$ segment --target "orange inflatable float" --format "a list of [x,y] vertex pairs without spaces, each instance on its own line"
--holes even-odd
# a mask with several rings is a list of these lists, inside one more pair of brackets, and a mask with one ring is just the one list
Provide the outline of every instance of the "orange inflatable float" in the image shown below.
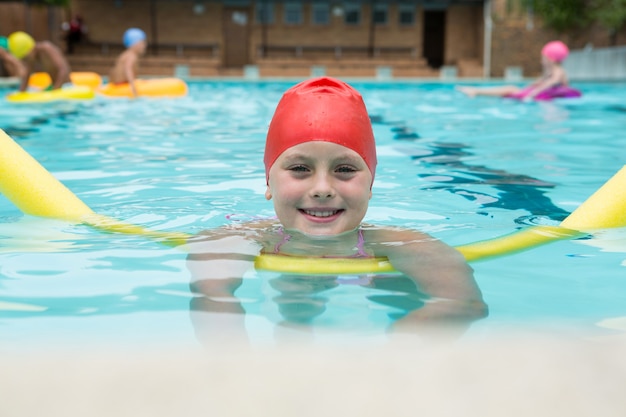
[[[134,83],[138,96],[143,97],[178,97],[185,96],[188,90],[187,85],[182,79],[176,78],[156,78],[154,79],[136,79]],[[129,83],[116,84],[108,83],[96,90],[99,94],[110,97],[133,97]]]
[[[70,72],[70,79],[73,85],[78,86],[85,86],[95,90],[97,88],[102,84],[102,77],[98,74],[94,72]],[[43,90],[52,84],[52,80],[48,73],[44,72],[37,72],[30,75],[28,86],[32,88],[42,89]]]

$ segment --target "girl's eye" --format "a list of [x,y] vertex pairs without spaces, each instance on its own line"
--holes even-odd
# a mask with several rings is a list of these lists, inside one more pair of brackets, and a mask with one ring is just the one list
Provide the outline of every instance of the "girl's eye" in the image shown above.
[[336,172],[343,173],[352,173],[357,171],[354,167],[350,166],[340,166],[336,168]]
[[289,167],[288,170],[295,172],[304,172],[308,171],[308,168],[304,165],[296,165]]

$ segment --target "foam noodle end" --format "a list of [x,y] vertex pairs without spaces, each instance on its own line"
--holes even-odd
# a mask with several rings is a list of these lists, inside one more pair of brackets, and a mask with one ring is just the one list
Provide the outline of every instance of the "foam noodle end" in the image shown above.
[[589,230],[622,227],[626,226],[626,166],[624,166],[610,179],[564,220],[561,224],[562,227],[579,230]]
[[83,217],[94,212],[52,175],[0,128],[0,192],[4,195],[24,213],[31,215],[80,222]]

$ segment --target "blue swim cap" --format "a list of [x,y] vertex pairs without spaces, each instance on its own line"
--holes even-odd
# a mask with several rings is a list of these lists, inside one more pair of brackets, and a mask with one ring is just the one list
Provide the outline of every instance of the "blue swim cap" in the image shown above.
[[128,48],[140,41],[146,40],[146,36],[144,32],[140,29],[136,28],[129,28],[124,34],[123,39],[124,47]]

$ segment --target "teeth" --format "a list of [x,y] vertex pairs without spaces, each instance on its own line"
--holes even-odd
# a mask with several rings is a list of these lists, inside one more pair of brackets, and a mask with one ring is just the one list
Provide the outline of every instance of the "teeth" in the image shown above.
[[337,213],[339,211],[333,210],[335,211],[318,211],[308,210],[304,210],[307,215],[318,217],[329,217]]

